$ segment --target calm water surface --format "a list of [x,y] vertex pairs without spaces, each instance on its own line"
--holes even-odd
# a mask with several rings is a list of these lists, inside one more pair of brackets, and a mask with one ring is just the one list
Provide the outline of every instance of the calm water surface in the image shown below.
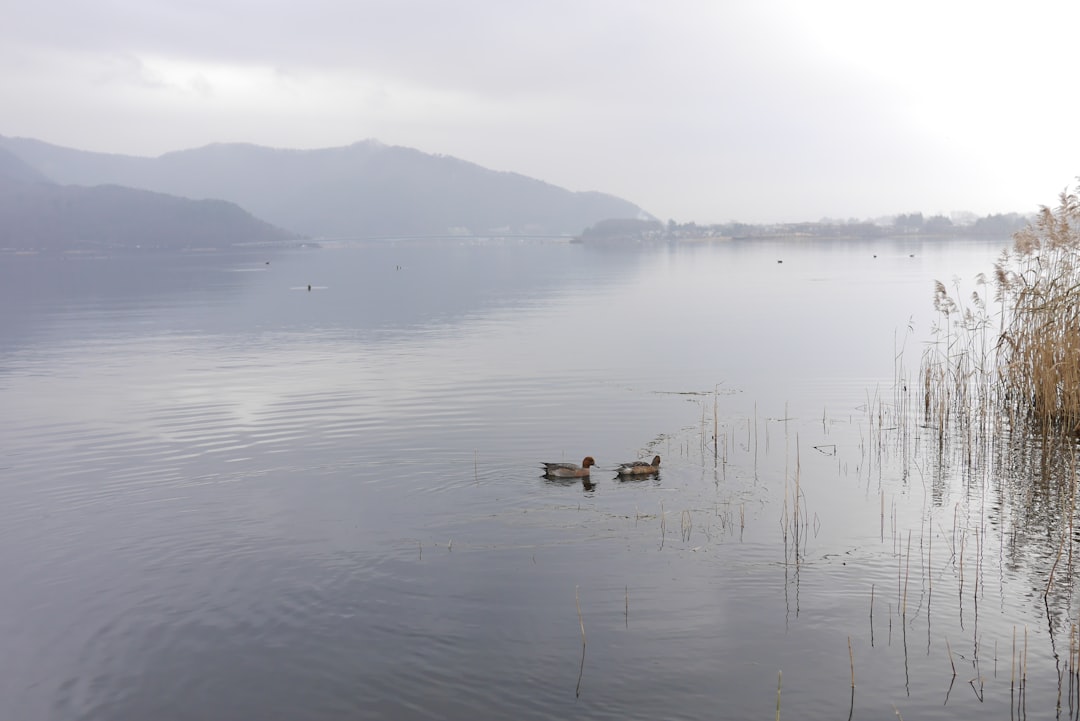
[[[772,718],[782,670],[782,718],[933,718],[1010,717],[1013,631],[1028,638],[1026,712],[1073,714],[1065,665],[1070,613],[1048,608],[1041,595],[1052,552],[1017,541],[1013,496],[993,492],[1002,479],[969,477],[923,459],[917,439],[902,440],[889,416],[901,386],[916,376],[921,345],[930,335],[932,281],[987,272],[1006,241],[744,242],[617,252],[557,242],[374,243],[234,256],[188,254],[66,259],[0,255],[0,548],[1,718],[40,719]],[[589,484],[543,480],[540,461],[579,460],[588,453],[600,463]],[[664,458],[659,476],[621,483],[612,468],[657,453]]]

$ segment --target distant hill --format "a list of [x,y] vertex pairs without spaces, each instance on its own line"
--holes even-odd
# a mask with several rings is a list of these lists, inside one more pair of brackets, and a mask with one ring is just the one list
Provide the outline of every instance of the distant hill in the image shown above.
[[39,172],[10,152],[0,148],[0,183],[6,182],[42,182],[47,180],[46,176]]
[[346,237],[465,234],[578,234],[585,228],[607,218],[650,218],[641,208],[625,200],[597,192],[573,192],[519,174],[493,171],[453,157],[426,154],[417,150],[366,141],[343,147],[314,150],[283,150],[243,144],[219,144],[149,158],[93,153],[64,148],[34,140],[0,137],[0,145],[55,182],[81,185],[114,184],[192,198],[225,199],[276,225],[311,236]]
[[19,180],[18,166],[10,162],[10,156],[0,150],[0,249],[61,251],[85,249],[132,248],[225,248],[239,245],[277,243],[293,239],[294,235],[256,219],[236,205],[222,201],[197,201],[150,192],[106,185],[93,187],[63,186],[40,180]]

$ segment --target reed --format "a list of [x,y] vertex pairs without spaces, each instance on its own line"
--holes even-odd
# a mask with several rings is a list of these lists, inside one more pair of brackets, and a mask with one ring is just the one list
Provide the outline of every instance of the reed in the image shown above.
[[1076,696],[1080,691],[1080,668],[1078,668],[1078,661],[1080,661],[1080,628],[1076,623],[1072,623],[1070,629],[1070,646],[1068,670],[1069,674],[1069,707],[1073,710]]
[[961,532],[960,544],[958,574],[958,599],[960,611],[961,627],[963,624],[963,600],[964,578],[964,552],[966,532]]
[[782,670],[778,672],[778,684],[777,689],[776,712],[776,721],[780,721],[781,697],[782,675]]
[[703,458],[706,446],[706,428],[705,407],[705,403],[700,403],[701,411],[701,424],[700,447],[700,452]]
[[926,561],[926,571],[928,584],[927,603],[927,615],[929,620],[930,610],[930,605],[932,600],[933,584],[932,559],[932,550],[933,532],[932,528],[929,536]]
[[1035,419],[1041,429],[1058,427],[1074,433],[1080,426],[1080,246],[1080,200],[1075,193],[1062,192],[1057,209],[1043,207],[1035,223],[1016,235],[1013,250],[995,268],[1000,292],[1007,302],[1009,316],[1002,336],[1003,376],[1006,386],[1014,391],[1009,400]]
[[693,526],[692,516],[689,510],[683,510],[680,516],[680,529],[683,542],[689,542]]
[[1080,432],[1080,198],[1076,192],[1062,191],[1057,207],[1042,207],[1033,223],[1013,236],[1012,246],[1001,253],[993,268],[994,309],[987,301],[989,280],[981,273],[976,279],[976,290],[966,297],[957,286],[952,292],[940,280],[934,286],[933,305],[939,316],[932,341],[924,352],[920,374],[924,424],[936,429],[940,449],[952,433],[964,439],[965,463],[970,465],[996,425],[1004,422],[1047,438],[1073,437]]
[[718,384],[714,386],[714,396],[713,419],[714,424],[713,433],[714,463],[717,459],[719,446],[718,421]]
[[[795,538],[796,560],[799,560],[800,543],[799,543],[801,535],[799,526],[801,518],[800,510],[801,488],[801,457],[799,439],[799,435],[796,433],[796,468],[795,475],[794,508],[793,526]],[[785,418],[788,415],[785,406]]]
[[666,513],[664,509],[663,500],[660,500],[659,504],[660,506],[660,521],[661,543],[660,547],[662,550],[666,534]]
[[908,536],[907,551],[903,589],[902,602],[902,611],[901,616],[906,619],[907,609],[907,596],[910,571],[911,536],[911,532],[909,528]]
[[754,405],[753,426],[753,434],[752,438],[755,463],[755,469],[757,465],[758,449],[758,429],[757,406],[756,401]]
[[851,640],[850,634],[847,638],[851,676],[851,686],[853,690],[855,687],[853,654]]
[[870,604],[870,610],[869,614],[870,620],[870,636],[871,646],[874,647],[874,631],[873,622],[874,600],[875,585],[873,583],[871,587]]
[[586,639],[582,613],[580,604],[579,591],[579,587],[575,585],[575,598],[582,640],[583,648],[586,646]]
[[1012,638],[1012,654],[1011,661],[1010,684],[1010,689],[1015,689],[1016,673],[1016,627],[1014,624]]
[[1028,628],[1025,624],[1024,635],[1024,643],[1022,657],[1021,687],[1022,689],[1026,687],[1027,672],[1028,646]]

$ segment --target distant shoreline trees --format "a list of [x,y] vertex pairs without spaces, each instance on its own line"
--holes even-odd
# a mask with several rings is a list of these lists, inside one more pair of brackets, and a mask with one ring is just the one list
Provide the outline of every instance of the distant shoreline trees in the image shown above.
[[583,242],[667,242],[683,240],[781,238],[801,237],[810,238],[885,238],[901,236],[938,237],[1007,237],[1027,227],[1032,217],[1016,213],[994,214],[955,223],[948,216],[938,215],[927,217],[917,212],[885,219],[840,221],[827,219],[815,222],[772,224],[751,224],[736,222],[701,225],[691,222],[681,224],[671,219],[665,225],[656,220],[612,219],[601,221],[583,231],[580,238]]

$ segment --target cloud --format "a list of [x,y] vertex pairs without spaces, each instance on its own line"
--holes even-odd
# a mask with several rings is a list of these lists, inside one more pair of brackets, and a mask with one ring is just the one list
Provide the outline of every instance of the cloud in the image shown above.
[[963,0],[945,5],[915,0],[900,7],[847,1],[723,3],[690,0],[666,4],[636,0],[504,3],[485,0],[368,1],[359,3],[228,0],[188,2],[105,0],[95,3],[43,1],[11,8],[0,27],[1,101],[7,111],[1,131],[97,150],[152,154],[224,140],[293,147],[340,145],[371,137],[522,173],[577,190],[597,189],[622,195],[659,215],[686,221],[794,219],[969,208],[979,213],[1026,209],[1051,200],[1076,175],[1075,94],[1070,90],[1071,30],[1080,22],[1080,9],[1043,2],[995,10]]

